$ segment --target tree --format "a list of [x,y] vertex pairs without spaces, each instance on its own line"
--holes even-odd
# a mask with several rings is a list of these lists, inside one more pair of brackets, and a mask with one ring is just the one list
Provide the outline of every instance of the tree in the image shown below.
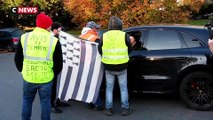
[[183,23],[187,22],[193,12],[198,12],[201,6],[201,2],[200,1],[188,0],[187,3],[182,4],[184,5],[180,5],[175,1],[177,0],[64,0],[65,6],[66,9],[71,12],[74,18],[73,21],[81,26],[82,26],[89,20],[93,20],[99,23],[104,27],[107,27],[107,24],[109,19],[112,15],[120,17],[123,21],[125,27],[147,24],[168,23]]
[[66,24],[72,22],[76,24],[76,25],[80,27],[84,26],[87,22],[92,20],[102,25],[102,28],[106,28],[110,16],[116,16],[122,19],[124,23],[124,27],[148,24],[169,23],[184,23],[188,21],[191,15],[198,12],[202,4],[199,0],[187,0],[181,5],[176,2],[176,0],[6,0],[0,0],[2,15],[6,15],[0,17],[0,25],[5,23],[6,17],[19,24],[24,26],[28,25],[33,26],[35,25],[35,15],[29,15],[15,14],[11,12],[11,7],[26,6],[37,6],[40,11],[45,11],[45,13],[53,17],[54,21],[58,21],[64,24],[74,26],[74,24]]
[[97,19],[97,15],[96,17],[95,15],[97,8],[97,4],[95,3],[99,1],[89,0],[64,0],[64,4],[66,9],[74,16],[72,20],[75,23],[79,25],[82,25],[83,27],[83,23],[85,23],[87,21],[91,20],[95,20]]
[[[32,7],[34,6],[38,7],[39,11],[45,11],[46,14],[50,15],[53,19],[55,21],[63,22],[61,23],[64,24],[66,23],[66,26],[70,26],[69,23],[71,22],[69,22],[72,17],[64,8],[63,1],[59,0],[6,0],[0,0],[0,2],[2,6],[0,9],[1,13],[2,13],[0,19],[0,26],[5,27],[5,26],[8,20],[12,21],[18,25],[23,27],[26,26],[31,26],[31,27],[35,26],[35,18],[37,14],[15,14],[11,12],[12,7],[18,7],[23,6],[21,7],[28,6]],[[14,23],[13,27],[15,25]],[[7,21],[5,21],[6,19]],[[12,27],[11,25],[10,27]]]

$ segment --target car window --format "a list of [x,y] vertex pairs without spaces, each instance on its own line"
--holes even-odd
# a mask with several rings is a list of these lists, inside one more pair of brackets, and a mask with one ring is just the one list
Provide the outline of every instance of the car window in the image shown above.
[[191,48],[195,47],[199,47],[202,46],[202,42],[193,36],[190,35],[185,33],[181,33],[183,38],[185,41],[187,45],[187,47]]
[[129,36],[133,36],[134,37],[136,41],[140,41],[141,35],[142,33],[139,31],[135,31],[133,32],[127,32],[127,33]]
[[181,48],[181,42],[178,36],[178,33],[174,31],[166,30],[150,30],[147,38],[146,48],[149,50],[155,50],[172,49],[177,49]]
[[0,38],[11,37],[11,34],[8,32],[1,31],[0,34]]
[[101,37],[102,37],[104,33],[108,31],[107,29],[104,29],[96,31],[98,32],[98,36]]
[[130,35],[128,36],[133,36],[131,37],[135,38],[136,43],[133,45],[132,46],[132,51],[136,51],[140,50],[138,51],[143,50],[147,50],[144,46],[144,42],[145,34],[143,30],[141,31],[134,31],[128,32],[126,33]]
[[20,37],[23,33],[23,31],[21,30],[16,30],[18,31],[14,31],[13,34],[14,37]]

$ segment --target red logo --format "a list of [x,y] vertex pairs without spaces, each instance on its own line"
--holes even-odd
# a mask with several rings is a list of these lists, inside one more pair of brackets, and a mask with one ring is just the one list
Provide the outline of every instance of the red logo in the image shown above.
[[38,7],[16,7],[12,8],[12,10],[13,13],[24,14],[37,14],[38,12]]

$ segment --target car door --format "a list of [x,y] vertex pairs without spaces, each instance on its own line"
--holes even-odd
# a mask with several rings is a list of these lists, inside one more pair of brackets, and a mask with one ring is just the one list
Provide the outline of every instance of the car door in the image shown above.
[[11,41],[11,34],[9,32],[5,31],[0,31],[0,48],[6,48],[7,46]]
[[[159,28],[154,29],[152,28],[153,29],[148,29],[144,31],[143,32],[143,37],[140,39],[143,43],[146,50],[134,51],[133,50],[130,56],[130,59],[131,57],[129,64],[129,71],[131,71],[132,80],[133,89],[138,90],[136,91],[151,92],[171,92],[171,90],[175,89],[174,87],[176,83],[176,76],[179,70],[180,71],[187,63],[187,62],[191,56],[190,52],[187,48],[186,45],[179,35],[181,34],[177,31],[167,29]],[[136,72],[136,68],[138,69]]]

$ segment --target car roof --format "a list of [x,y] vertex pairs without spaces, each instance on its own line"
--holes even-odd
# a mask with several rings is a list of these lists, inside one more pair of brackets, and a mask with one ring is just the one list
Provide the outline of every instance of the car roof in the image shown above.
[[189,25],[179,24],[176,24],[172,25],[153,25],[139,26],[130,27],[126,29],[123,30],[128,30],[135,29],[133,30],[140,29],[145,29],[150,28],[148,29],[153,28],[154,29],[159,28],[163,28],[167,29],[165,28],[172,29],[204,29],[204,26],[195,26]]
[[0,31],[4,31],[11,32],[18,30],[22,30],[19,28],[2,28],[4,29],[0,29]]
[[156,25],[140,26],[130,27],[126,29],[124,29],[125,32],[138,31],[150,29],[165,29],[178,31],[190,33],[190,34],[195,36],[199,38],[201,40],[206,43],[208,39],[209,35],[209,33],[207,29],[208,28],[206,28],[203,26],[198,26],[186,25],[180,24],[182,25],[176,24],[174,25]]

